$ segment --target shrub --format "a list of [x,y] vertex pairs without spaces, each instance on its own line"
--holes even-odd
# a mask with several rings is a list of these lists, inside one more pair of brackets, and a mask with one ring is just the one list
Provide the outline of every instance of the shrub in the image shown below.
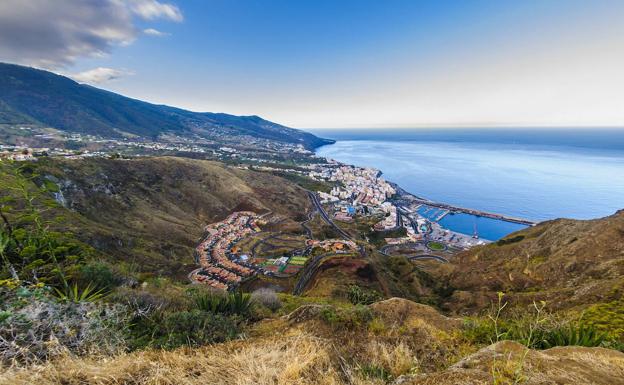
[[521,241],[525,238],[523,235],[517,235],[509,238],[505,238],[501,239],[496,242],[496,245],[501,246],[514,243]]
[[96,291],[95,287],[90,284],[83,288],[78,286],[76,283],[71,286],[66,287],[62,290],[54,288],[57,298],[63,301],[67,301],[76,303],[87,302],[94,302],[103,298],[106,293],[101,289]]
[[594,347],[604,345],[607,341],[607,334],[599,332],[594,327],[581,324],[572,323],[566,326],[563,326],[544,331],[537,342],[537,347],[544,348],[548,348],[556,346],[575,346]]
[[76,275],[75,280],[82,286],[91,285],[98,289],[108,291],[113,289],[121,284],[123,280],[111,267],[110,265],[104,262],[94,261],[81,266],[80,266]]
[[419,368],[419,364],[412,349],[409,345],[402,341],[386,342],[376,339],[368,340],[368,342],[364,348],[368,365],[365,366],[381,369],[381,373],[385,373],[386,377],[382,377],[387,381],[407,373],[413,373],[417,372]]
[[587,347],[604,346],[616,346],[617,342],[609,334],[582,320],[573,322],[557,320],[551,315],[545,313],[545,303],[533,304],[534,314],[523,313],[522,315],[508,318],[502,318],[502,312],[508,303],[502,301],[503,294],[499,292],[499,299],[498,306],[494,308],[488,318],[470,318],[465,320],[464,327],[464,335],[469,339],[478,343],[492,343],[502,340],[511,340],[521,343],[529,348],[538,349],[545,349],[557,346],[583,346]]
[[134,289],[127,287],[118,287],[109,297],[110,302],[119,302],[125,304],[136,311],[147,313],[156,310],[179,311],[184,311],[194,308],[194,301],[191,295],[188,295],[184,288],[170,283],[163,287],[157,287],[153,285],[142,285],[139,289]]
[[132,348],[142,348],[147,347],[169,349],[185,346],[198,346],[206,344],[223,342],[236,337],[240,332],[241,319],[236,316],[230,316],[196,309],[189,311],[173,312],[157,311],[137,322],[133,329]]
[[282,305],[280,298],[277,295],[274,290],[267,288],[261,288],[254,291],[251,295],[251,300],[254,302],[262,305],[274,312],[280,309]]
[[322,309],[320,313],[321,318],[332,327],[343,329],[343,328],[350,329],[358,328],[367,325],[373,318],[372,312],[370,310],[367,306],[359,305],[351,307],[336,309],[334,306],[327,306]]
[[347,295],[350,302],[355,305],[361,304],[362,305],[368,305],[380,300],[382,298],[381,294],[374,290],[370,290],[364,289],[356,285],[351,285],[348,290]]
[[49,288],[38,286],[22,286],[14,289],[0,288],[0,361],[8,364],[15,363],[34,363],[67,353],[79,354],[113,354],[126,349],[126,334],[131,314],[125,306],[118,304],[112,304],[85,302],[59,301],[51,295]]
[[368,379],[378,379],[387,382],[392,379],[392,375],[383,367],[371,364],[367,364],[359,366],[358,371],[363,378]]
[[595,327],[598,331],[606,333],[612,338],[621,342],[624,342],[624,299],[614,301],[605,303],[600,303],[593,305],[584,311],[582,315],[581,320],[584,324]]

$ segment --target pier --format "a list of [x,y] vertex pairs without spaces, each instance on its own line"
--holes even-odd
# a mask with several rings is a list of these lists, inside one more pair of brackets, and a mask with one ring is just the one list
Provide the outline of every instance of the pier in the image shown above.
[[448,210],[446,210],[440,214],[435,220],[435,222],[438,222],[443,218],[451,212]]
[[443,218],[443,217],[451,212],[461,212],[478,216],[521,224],[529,226],[535,226],[538,222],[506,215],[486,212],[474,209],[465,208],[444,203],[439,203],[418,198],[414,198],[413,201],[421,204],[446,210],[448,211],[436,219],[439,220]]

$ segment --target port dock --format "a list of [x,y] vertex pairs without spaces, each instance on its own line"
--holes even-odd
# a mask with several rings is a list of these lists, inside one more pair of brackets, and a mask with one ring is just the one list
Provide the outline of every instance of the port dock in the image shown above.
[[445,215],[456,212],[460,212],[493,219],[501,220],[531,226],[535,226],[538,222],[506,215],[487,212],[473,209],[465,208],[444,203],[440,203],[414,197],[412,200],[417,203],[446,210],[448,210],[436,220],[442,219]]

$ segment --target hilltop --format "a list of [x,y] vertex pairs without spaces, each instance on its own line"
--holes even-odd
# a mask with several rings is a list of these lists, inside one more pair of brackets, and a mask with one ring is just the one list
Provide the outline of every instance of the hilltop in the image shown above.
[[12,64],[0,63],[0,124],[13,125],[37,125],[54,128],[65,132],[95,135],[106,138],[140,137],[154,139],[167,134],[173,134],[182,136],[207,138],[215,140],[250,137],[291,144],[300,144],[307,148],[313,148],[333,141],[316,137],[312,134],[280,125],[255,116],[236,116],[223,113],[193,112],[169,106],[152,104],[79,83],[69,78],[46,71]]
[[502,291],[508,294],[518,303],[529,303],[534,300],[546,300],[554,307],[560,309],[581,308],[589,304],[618,300],[624,292],[624,211],[620,211],[606,218],[591,220],[559,219],[545,222],[510,235],[492,244],[473,248],[457,255],[441,274],[447,281],[449,290],[453,292],[446,305],[448,309],[458,312],[477,311],[488,307],[492,299],[496,298],[496,292]]

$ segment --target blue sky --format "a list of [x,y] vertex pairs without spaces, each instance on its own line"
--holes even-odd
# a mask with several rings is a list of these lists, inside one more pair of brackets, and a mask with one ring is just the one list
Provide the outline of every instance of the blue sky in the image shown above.
[[[46,47],[72,46],[64,51],[40,48],[26,53],[22,43],[19,54],[0,48],[0,60],[44,67],[131,97],[201,111],[220,111],[238,114],[256,114],[290,126],[305,128],[338,127],[384,127],[517,125],[521,126],[624,125],[624,74],[624,1],[535,0],[510,1],[407,1],[360,1],[126,0],[123,7],[111,0],[93,3],[110,3],[107,10],[93,9],[97,30],[83,17],[86,11],[64,23],[59,23],[74,11],[70,0],[7,0],[13,7],[0,5],[0,22],[31,17],[32,7],[15,11],[25,3],[53,4],[59,21],[47,36],[65,36],[51,42]],[[85,29],[102,41],[87,50],[78,42],[64,37]],[[20,31],[20,36],[45,33],[45,25],[36,31]],[[71,32],[59,29],[58,25],[74,25]],[[66,12],[59,4],[69,1]]]

